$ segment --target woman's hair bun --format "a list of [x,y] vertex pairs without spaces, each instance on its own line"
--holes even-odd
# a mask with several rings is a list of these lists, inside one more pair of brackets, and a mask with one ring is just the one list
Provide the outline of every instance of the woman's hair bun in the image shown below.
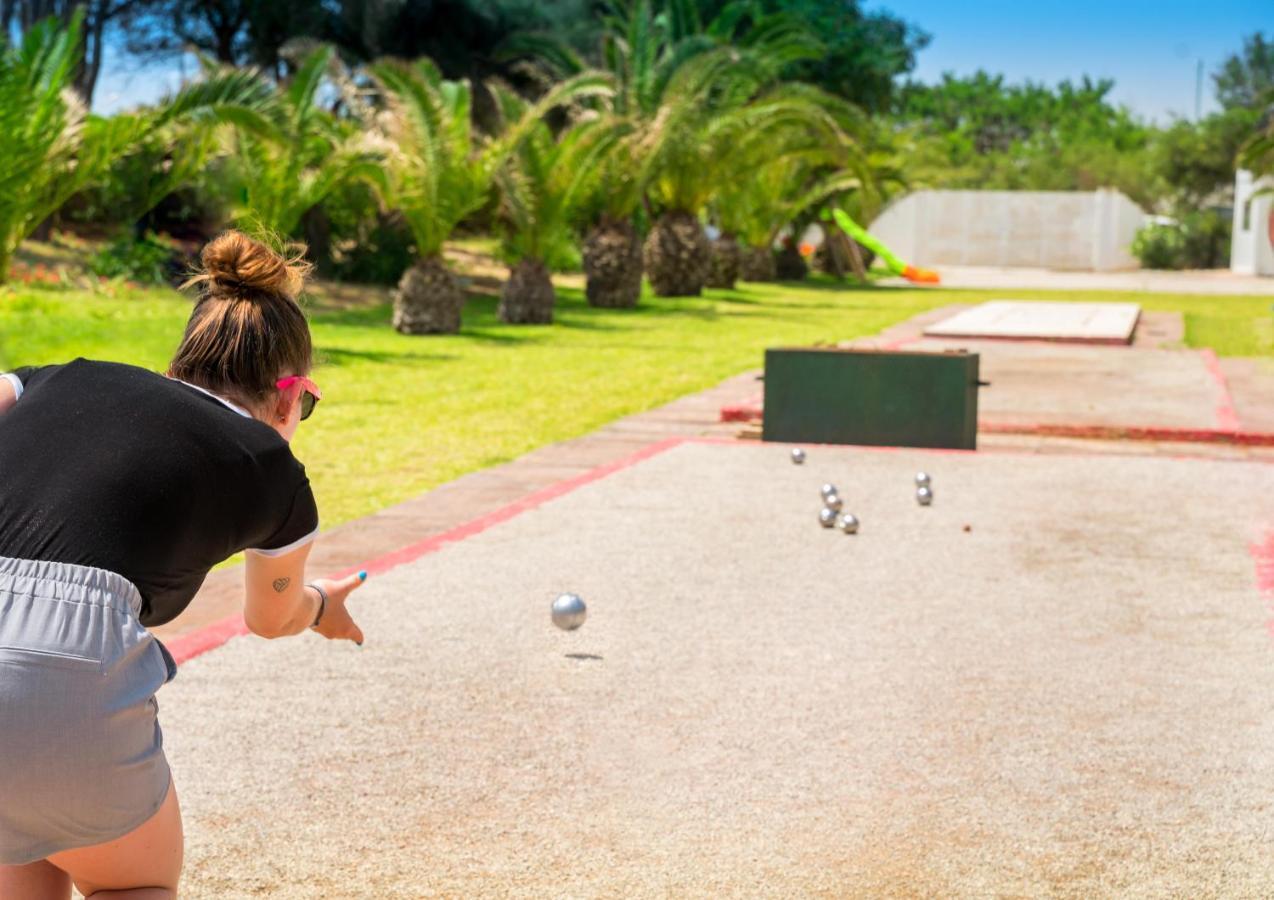
[[202,284],[205,297],[228,297],[241,296],[247,299],[264,294],[295,299],[301,290],[311,266],[302,259],[303,248],[293,256],[285,257],[263,243],[232,229],[221,234],[205,246],[201,253],[202,273],[195,275],[186,284]]

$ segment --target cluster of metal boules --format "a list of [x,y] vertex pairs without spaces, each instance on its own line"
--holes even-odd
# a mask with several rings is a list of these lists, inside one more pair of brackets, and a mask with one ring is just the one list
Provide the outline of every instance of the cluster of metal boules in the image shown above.
[[847,534],[853,534],[857,532],[859,527],[859,521],[854,514],[843,509],[843,502],[836,487],[830,483],[822,485],[821,492],[823,507],[819,515],[820,524],[826,528],[837,527]]
[[[845,510],[843,501],[837,488],[829,482],[822,486],[820,494],[823,502],[819,515],[819,522],[825,528],[839,528],[847,534],[854,534],[858,532],[860,523],[856,516]],[[932,504],[934,495],[931,476],[923,471],[916,474],[915,478],[917,502],[924,507]],[[791,451],[791,459],[793,463],[799,465],[804,463],[806,458],[805,450],[794,447]]]

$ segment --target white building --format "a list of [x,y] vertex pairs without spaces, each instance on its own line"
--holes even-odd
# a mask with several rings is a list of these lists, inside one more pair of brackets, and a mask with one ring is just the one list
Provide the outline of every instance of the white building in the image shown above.
[[1236,175],[1230,269],[1237,274],[1274,276],[1274,193],[1258,193],[1264,190],[1274,191],[1274,179],[1268,178],[1254,179],[1251,171],[1239,170]]
[[1091,192],[971,190],[922,190],[907,195],[890,204],[868,229],[908,263],[925,267],[948,265],[1020,267],[1106,271],[1138,268],[1139,263],[1129,250],[1134,237],[1145,221],[1145,213],[1119,191],[1104,189]]

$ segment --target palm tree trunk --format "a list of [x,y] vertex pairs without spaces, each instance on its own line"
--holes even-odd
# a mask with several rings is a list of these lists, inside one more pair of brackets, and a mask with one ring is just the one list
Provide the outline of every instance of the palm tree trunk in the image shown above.
[[552,324],[555,301],[555,291],[546,266],[539,260],[527,257],[511,267],[510,276],[503,286],[498,312],[499,321],[509,324]]
[[777,276],[780,281],[804,280],[808,274],[808,266],[794,243],[788,241],[778,255],[776,261]]
[[631,221],[604,216],[588,235],[583,248],[583,263],[586,276],[586,296],[590,305],[601,308],[631,308],[636,306],[640,298],[643,269],[641,243]]
[[706,280],[709,266],[709,245],[701,224],[696,216],[688,212],[674,210],[663,214],[649,234],[643,248],[645,266],[654,292],[659,296],[699,296]]
[[439,255],[434,255],[417,262],[404,273],[394,297],[393,326],[402,334],[415,334],[457,333],[460,329],[461,313],[465,298],[460,286]]
[[761,283],[774,281],[776,277],[775,255],[769,246],[761,247],[748,246],[744,249],[741,260],[740,273],[740,279],[747,282],[756,282]]
[[706,283],[709,288],[733,289],[739,276],[741,264],[741,249],[735,237],[730,234],[723,234],[711,242],[711,263]]

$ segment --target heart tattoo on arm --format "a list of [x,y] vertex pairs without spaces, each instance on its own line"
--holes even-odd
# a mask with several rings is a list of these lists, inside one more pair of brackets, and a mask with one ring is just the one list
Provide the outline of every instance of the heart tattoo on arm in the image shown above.
[[282,577],[273,581],[273,586],[277,593],[283,593],[289,585],[292,580],[288,577]]

